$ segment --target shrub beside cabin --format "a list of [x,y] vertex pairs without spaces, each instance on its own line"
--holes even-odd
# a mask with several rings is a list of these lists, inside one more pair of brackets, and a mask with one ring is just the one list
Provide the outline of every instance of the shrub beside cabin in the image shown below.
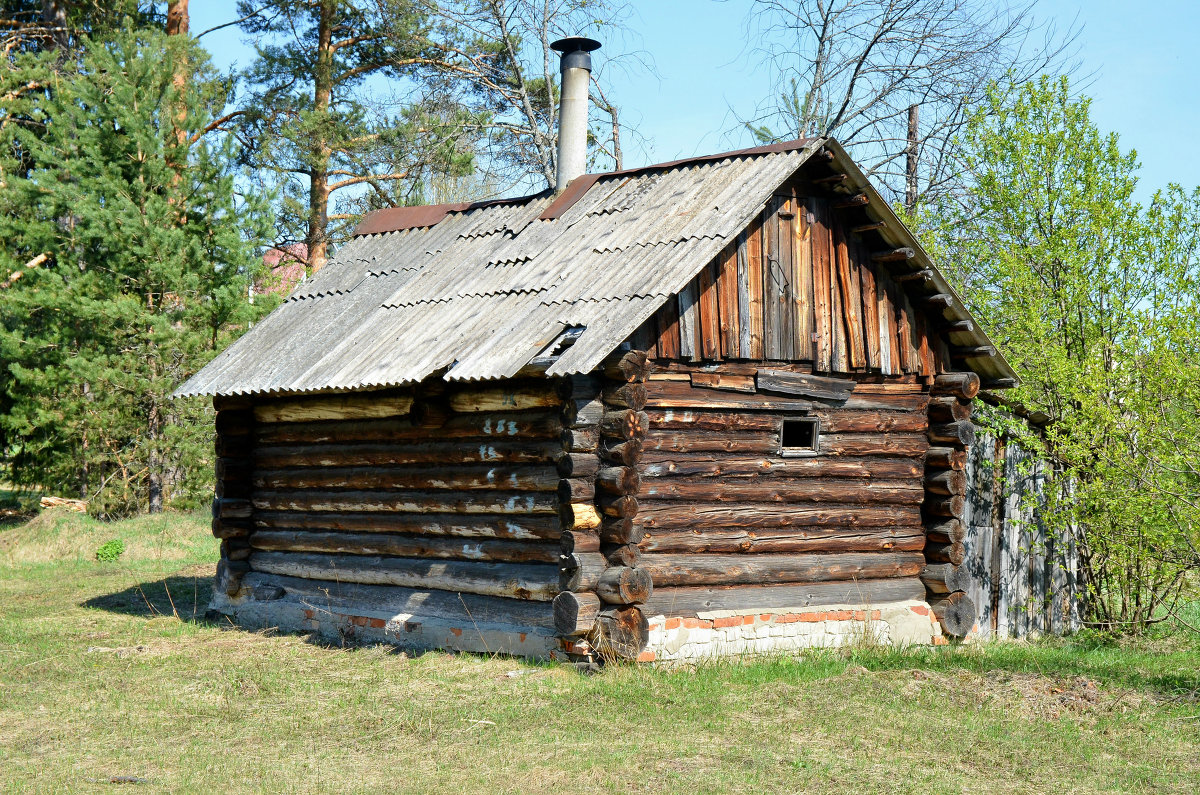
[[666,660],[836,644],[867,636],[894,643],[935,643],[971,632],[976,619],[963,559],[966,448],[972,443],[971,403],[980,388],[1012,386],[1015,376],[913,238],[834,140],[801,140],[626,171],[575,176],[561,193],[484,203],[389,209],[370,214],[332,261],[178,391],[215,399],[218,461],[213,531],[222,541],[214,608],[241,623],[402,645],[573,659],[601,656]]

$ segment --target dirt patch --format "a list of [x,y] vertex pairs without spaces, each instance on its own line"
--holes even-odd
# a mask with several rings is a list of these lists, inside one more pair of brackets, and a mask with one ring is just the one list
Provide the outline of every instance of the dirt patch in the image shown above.
[[1084,676],[1055,676],[1033,673],[1017,673],[995,669],[982,674],[960,671],[949,673],[916,669],[904,672],[905,681],[899,683],[906,696],[914,697],[927,688],[935,688],[965,707],[993,707],[1029,719],[1051,720],[1069,717],[1093,718],[1115,713],[1123,713],[1157,705],[1162,700],[1150,693],[1103,685]]

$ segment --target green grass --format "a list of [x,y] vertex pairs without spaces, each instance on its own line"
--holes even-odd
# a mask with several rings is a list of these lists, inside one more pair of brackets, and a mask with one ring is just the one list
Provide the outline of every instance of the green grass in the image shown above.
[[[1109,642],[1089,638],[902,652],[868,648],[700,666],[696,671],[621,666],[594,677],[511,659],[432,653],[413,658],[384,647],[333,649],[297,636],[274,636],[203,623],[216,551],[205,516],[148,517],[110,524],[52,511],[24,525],[0,531],[0,791],[108,791],[112,776],[136,777],[146,791],[317,792],[605,791],[626,792],[1196,792],[1200,787],[1200,641],[1166,629],[1139,641]],[[95,561],[95,549],[116,537],[128,548],[116,564]]]

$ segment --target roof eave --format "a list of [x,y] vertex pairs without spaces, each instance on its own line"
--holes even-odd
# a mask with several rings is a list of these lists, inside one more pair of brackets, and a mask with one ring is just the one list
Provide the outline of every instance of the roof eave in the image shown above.
[[[878,232],[895,248],[906,247],[913,249],[916,262],[932,272],[932,280],[938,291],[954,298],[949,311],[957,320],[970,320],[974,329],[969,332],[961,332],[969,337],[973,347],[990,347],[997,351],[994,355],[968,357],[963,361],[974,371],[994,382],[1000,379],[1011,379],[1019,383],[1019,378],[1011,365],[969,311],[961,298],[945,278],[921,244],[869,181],[863,172],[835,139],[826,138],[823,146],[833,154],[835,168],[848,176],[855,189],[869,197],[867,208],[885,227]],[[990,388],[1006,388],[999,384]]]

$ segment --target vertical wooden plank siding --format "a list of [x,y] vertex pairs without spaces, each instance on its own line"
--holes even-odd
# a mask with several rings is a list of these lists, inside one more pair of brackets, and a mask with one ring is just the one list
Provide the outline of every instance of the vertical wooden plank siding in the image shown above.
[[680,359],[680,336],[679,332],[677,299],[673,296],[656,312],[657,326],[659,330],[658,347],[658,354],[661,359]]
[[779,258],[780,221],[778,213],[782,201],[777,197],[773,197],[768,201],[762,229],[764,273],[763,296],[764,350],[766,359],[782,359],[782,322],[779,297],[783,283]]
[[916,331],[914,325],[914,314],[911,303],[906,295],[900,294],[899,303],[902,309],[900,344],[905,373],[916,373],[920,368],[919,354],[915,343],[916,337]]
[[700,355],[707,360],[720,360],[720,328],[718,295],[716,281],[717,263],[715,260],[704,267],[698,276],[699,304]]
[[829,217],[826,201],[809,198],[804,202],[814,217],[811,233],[811,253],[813,264],[814,322],[815,347],[814,370],[827,372],[832,369],[833,334],[830,259],[831,239],[828,224]]
[[747,279],[748,305],[747,323],[750,333],[750,348],[748,359],[765,359],[765,350],[763,336],[763,286],[764,276],[762,234],[763,228],[760,222],[751,227],[747,240],[748,280]]
[[933,360],[928,341],[928,337],[926,333],[926,320],[923,313],[913,313],[914,346],[917,353],[918,372],[922,376],[931,376],[933,372]]
[[952,368],[949,353],[949,348],[942,336],[937,336],[930,334],[929,337],[931,345],[933,349],[935,372],[938,373],[949,372]]
[[777,215],[777,231],[776,246],[779,281],[776,290],[776,297],[780,321],[780,358],[787,360],[796,359],[796,324],[793,299],[794,285],[793,247],[796,208],[795,200],[789,197],[780,198],[779,211]]
[[738,263],[736,246],[730,246],[719,257],[720,269],[718,277],[718,297],[721,332],[721,353],[724,358],[739,358],[741,326],[739,322],[740,312],[738,282]]
[[679,312],[680,348],[681,359],[699,360],[699,350],[697,342],[698,333],[698,322],[697,313],[698,293],[697,283],[694,279],[678,293]]
[[630,338],[634,348],[637,350],[643,350],[647,352],[648,357],[657,358],[657,325],[655,317],[651,317],[636,330]]
[[849,359],[847,351],[847,337],[846,312],[843,299],[842,268],[838,251],[840,247],[844,255],[844,245],[839,247],[839,238],[835,216],[827,211],[826,217],[829,221],[829,244],[828,253],[830,284],[830,325],[832,333],[831,350],[831,370],[835,372],[847,372],[849,368]]
[[885,284],[886,277],[880,273],[875,281],[875,287],[878,322],[878,333],[880,344],[880,368],[884,374],[893,375],[899,372],[893,352],[895,347],[894,314]]
[[736,244],[737,289],[737,304],[740,323],[738,333],[738,358],[751,359],[752,343],[749,286],[750,279],[749,270],[748,245],[747,235],[743,233],[738,236]]
[[848,367],[856,370],[865,366],[865,356],[863,348],[862,320],[861,315],[861,292],[857,283],[856,274],[857,269],[851,261],[843,223],[835,223],[833,227],[835,256],[840,305],[845,333],[845,350]]
[[803,201],[798,199],[795,206],[794,232],[792,249],[793,265],[793,312],[795,320],[795,354],[797,359],[812,360],[814,355],[813,330],[813,261],[811,235],[810,211]]
[[876,301],[876,287],[874,270],[869,262],[866,249],[861,239],[856,234],[852,239],[851,253],[860,273],[862,303],[865,340],[866,365],[872,369],[881,369],[881,359],[878,307]]
[[793,195],[773,196],[760,216],[657,312],[637,339],[638,348],[653,349],[656,359],[718,362],[729,359],[810,362],[814,372],[936,375],[953,369],[948,342],[937,333],[936,318],[923,310],[916,311],[903,286],[893,281],[886,269],[872,262],[868,246],[831,207],[828,198]]
[[902,317],[901,307],[898,300],[899,291],[896,285],[888,279],[885,283],[891,321],[891,333],[889,337],[893,370],[898,374],[905,372],[906,356],[903,352],[904,348],[900,342],[906,333],[901,327]]

